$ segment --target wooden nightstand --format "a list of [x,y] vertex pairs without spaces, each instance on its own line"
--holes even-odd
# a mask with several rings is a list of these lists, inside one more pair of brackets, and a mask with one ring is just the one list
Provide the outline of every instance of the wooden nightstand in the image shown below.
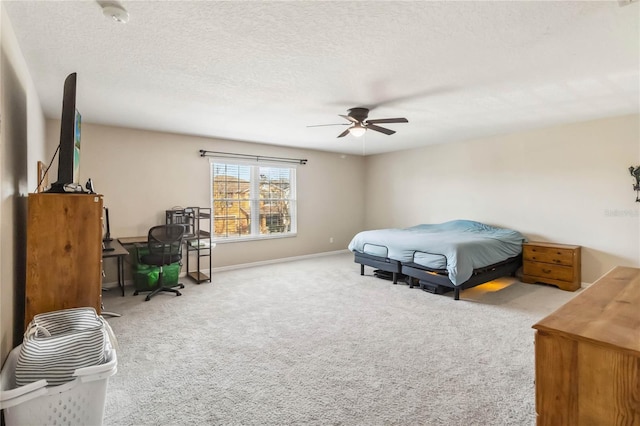
[[540,242],[523,243],[523,274],[521,280],[525,283],[534,283],[539,282],[554,285],[561,289],[569,291],[574,291],[581,287],[581,247],[579,246]]

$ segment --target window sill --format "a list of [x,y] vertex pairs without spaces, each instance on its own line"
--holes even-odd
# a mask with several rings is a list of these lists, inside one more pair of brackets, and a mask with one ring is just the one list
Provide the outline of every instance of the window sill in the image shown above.
[[243,237],[223,238],[212,238],[212,242],[219,244],[232,243],[253,241],[273,239],[278,239],[296,237],[298,233],[288,233],[286,234],[272,234],[261,236],[247,236]]

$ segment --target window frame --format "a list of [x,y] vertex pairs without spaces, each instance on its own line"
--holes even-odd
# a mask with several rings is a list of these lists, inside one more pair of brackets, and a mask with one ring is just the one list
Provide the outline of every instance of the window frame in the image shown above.
[[[212,216],[212,225],[213,231],[211,237],[212,241],[216,243],[227,243],[271,239],[297,237],[297,165],[289,163],[255,161],[239,159],[221,158],[211,157],[209,163],[209,193]],[[214,169],[214,164],[221,164],[250,167],[250,178],[249,182],[250,192],[249,200],[251,208],[250,221],[250,225],[251,233],[247,235],[238,235],[222,237],[215,236],[215,224]],[[290,198],[286,198],[289,202],[290,231],[285,233],[260,234],[260,167],[271,168],[282,168],[289,169],[290,173]]]

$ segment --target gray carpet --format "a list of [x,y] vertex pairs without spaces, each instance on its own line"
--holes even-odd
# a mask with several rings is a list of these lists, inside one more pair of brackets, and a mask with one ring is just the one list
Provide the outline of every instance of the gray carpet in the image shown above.
[[123,313],[122,317],[108,319],[119,341],[118,373],[109,380],[105,417],[105,425],[531,425],[535,424],[533,324],[576,295],[549,286],[524,284],[508,277],[462,292],[460,301],[454,301],[451,295],[435,295],[373,277],[371,267],[361,277],[351,254],[344,254],[216,273],[212,283],[194,284],[187,278],[180,298],[165,292],[148,302],[128,288],[126,298],[114,291],[103,294],[105,310]]

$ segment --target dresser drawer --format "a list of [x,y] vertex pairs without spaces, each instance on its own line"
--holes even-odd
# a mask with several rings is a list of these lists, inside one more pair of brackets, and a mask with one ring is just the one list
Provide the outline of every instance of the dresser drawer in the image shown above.
[[523,273],[528,276],[544,278],[550,279],[571,282],[575,280],[573,267],[567,266],[549,264],[532,262],[525,262],[523,265]]
[[533,262],[540,262],[558,265],[572,266],[574,263],[574,250],[569,249],[534,246],[525,245],[523,248],[523,258],[528,261]]

